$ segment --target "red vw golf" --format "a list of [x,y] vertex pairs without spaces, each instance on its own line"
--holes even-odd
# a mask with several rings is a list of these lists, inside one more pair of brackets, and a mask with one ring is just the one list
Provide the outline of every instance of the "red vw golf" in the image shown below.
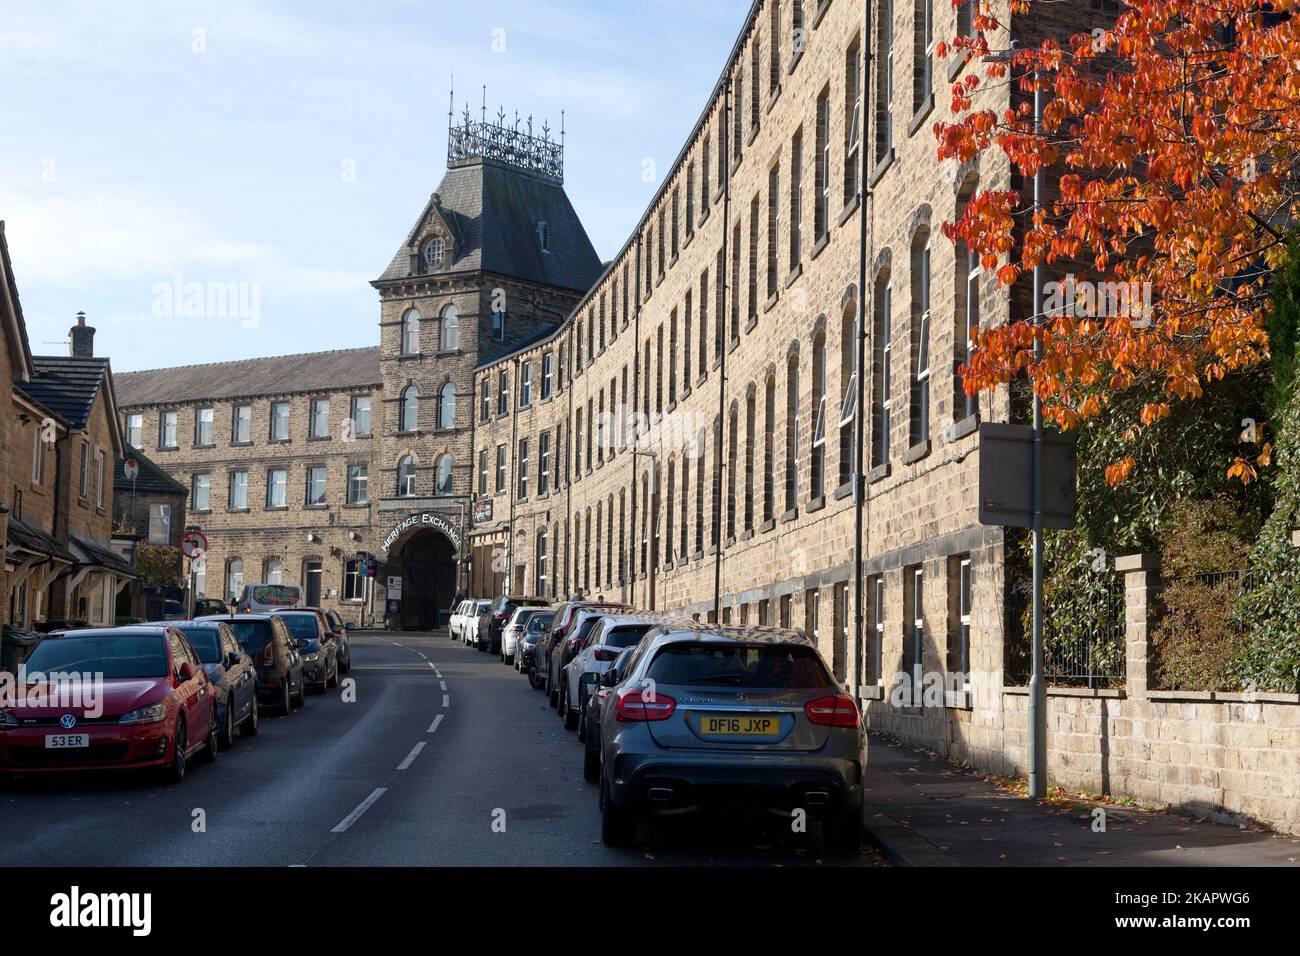
[[188,758],[197,753],[208,762],[216,759],[218,727],[209,677],[183,633],[172,627],[125,628],[76,630],[49,636],[40,642],[25,663],[22,679],[10,685],[10,692],[0,697],[0,773],[159,767],[176,783],[184,779]]

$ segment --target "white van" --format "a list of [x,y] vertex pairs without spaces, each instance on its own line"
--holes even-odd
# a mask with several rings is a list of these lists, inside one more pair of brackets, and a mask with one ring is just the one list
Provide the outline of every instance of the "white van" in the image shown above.
[[276,610],[302,606],[302,589],[298,585],[257,583],[259,584],[246,584],[234,608],[234,613],[269,613]]

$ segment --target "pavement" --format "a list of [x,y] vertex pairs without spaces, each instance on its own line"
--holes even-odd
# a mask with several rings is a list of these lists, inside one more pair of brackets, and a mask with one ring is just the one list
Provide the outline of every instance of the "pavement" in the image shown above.
[[1300,866],[1300,837],[1281,835],[1259,828],[1242,828],[1166,811],[1094,803],[1068,794],[1053,795],[1048,801],[1028,800],[999,779],[962,768],[926,750],[903,745],[875,733],[870,737],[866,821],[868,834],[890,863],[906,866],[1054,866],[1130,867],[1147,866]]

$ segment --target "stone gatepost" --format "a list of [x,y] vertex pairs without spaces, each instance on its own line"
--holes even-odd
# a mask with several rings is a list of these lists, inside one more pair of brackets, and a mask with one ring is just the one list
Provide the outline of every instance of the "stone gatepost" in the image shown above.
[[1159,581],[1159,556],[1147,554],[1136,554],[1119,557],[1115,560],[1115,570],[1125,575],[1126,696],[1131,699],[1146,698],[1150,679],[1151,631],[1151,611]]

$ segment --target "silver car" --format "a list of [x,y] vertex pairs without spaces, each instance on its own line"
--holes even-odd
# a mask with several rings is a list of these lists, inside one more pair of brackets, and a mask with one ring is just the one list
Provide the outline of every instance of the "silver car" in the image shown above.
[[785,814],[801,809],[821,821],[827,849],[849,852],[860,847],[863,827],[863,780],[867,763],[866,740],[856,702],[843,693],[816,647],[800,632],[777,628],[671,624],[656,626],[642,640],[622,669],[610,668],[601,680],[611,691],[600,716],[600,800],[603,842],[614,847],[634,841],[639,815],[650,810],[682,810],[719,802],[739,802]]

